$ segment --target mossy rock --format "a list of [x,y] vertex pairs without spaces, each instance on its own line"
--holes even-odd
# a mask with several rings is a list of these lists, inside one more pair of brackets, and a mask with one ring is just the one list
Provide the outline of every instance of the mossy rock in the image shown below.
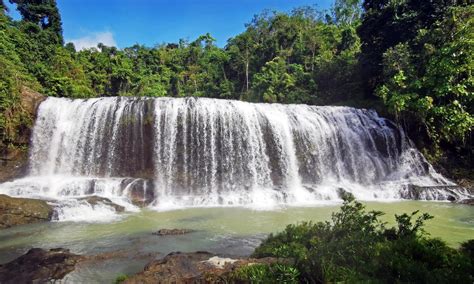
[[48,221],[52,219],[53,209],[47,202],[43,200],[23,198],[15,198],[5,195],[0,194],[0,228],[8,228],[13,226]]

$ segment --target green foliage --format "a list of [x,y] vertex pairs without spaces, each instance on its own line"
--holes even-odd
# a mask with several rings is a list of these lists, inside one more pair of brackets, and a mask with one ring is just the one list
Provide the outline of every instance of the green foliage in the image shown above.
[[387,50],[384,54],[384,83],[378,87],[377,92],[384,100],[390,110],[399,115],[405,112],[411,112],[423,123],[432,139],[437,143],[441,140],[466,142],[474,126],[474,79],[473,75],[474,65],[474,55],[472,51],[474,47],[474,6],[449,8],[446,12],[448,16],[441,21],[436,23],[428,30],[419,30],[417,36],[411,41],[399,44]]
[[386,51],[400,43],[409,42],[416,37],[419,30],[429,29],[436,23],[446,17],[446,11],[449,7],[461,4],[463,0],[446,1],[442,0],[429,1],[407,0],[402,1],[396,0],[364,0],[363,4],[364,12],[362,17],[362,21],[357,31],[362,43],[361,51],[361,63],[363,67],[365,84],[370,95],[382,81],[383,67],[383,56]]
[[15,142],[22,126],[31,124],[31,120],[22,108],[20,104],[20,99],[19,97],[22,86],[28,86],[34,88],[39,88],[39,85],[31,75],[27,73],[26,68],[20,57],[15,51],[15,41],[20,40],[24,40],[25,36],[19,33],[17,29],[9,25],[9,19],[4,15],[0,15],[0,70],[2,70],[0,73],[0,149],[12,146]]
[[471,262],[474,261],[474,239],[472,239],[462,243],[461,246],[461,252],[463,253],[471,259]]
[[299,7],[288,13],[266,11],[254,17],[243,32],[230,39],[224,48],[219,48],[210,34],[203,34],[193,41],[181,40],[177,43],[161,44],[151,48],[139,45],[121,49],[100,44],[95,48],[77,51],[72,43],[63,44],[61,18],[55,0],[11,0],[22,16],[22,21],[15,21],[5,15],[6,7],[0,0],[0,62],[3,72],[0,76],[0,103],[1,139],[3,146],[15,140],[15,132],[27,126],[19,102],[19,93],[23,85],[50,96],[81,98],[104,96],[145,96],[162,97],[205,96],[215,98],[237,99],[258,102],[325,104],[361,106],[378,106],[378,111],[386,112],[378,102],[382,100],[387,109],[409,128],[424,128],[430,139],[426,144],[434,144],[431,157],[438,157],[441,143],[448,142],[457,147],[463,147],[472,153],[473,104],[473,24],[473,5],[463,0],[450,1],[382,0],[336,0],[330,11],[322,11],[309,7]]
[[253,85],[257,97],[256,101],[260,101],[273,103],[277,102],[284,103],[292,103],[305,102],[309,100],[310,94],[307,90],[315,87],[314,81],[310,78],[309,74],[304,72],[303,66],[296,64],[292,64],[288,65],[284,59],[276,56],[272,61],[267,62],[260,73],[255,74]]
[[299,273],[296,268],[289,265],[276,263],[274,264],[255,264],[244,266],[231,273],[226,279],[228,281],[232,283],[236,282],[239,283],[283,283],[289,284],[292,283],[298,283],[298,279]]
[[425,221],[431,219],[431,215],[423,214],[412,220],[419,213],[396,215],[397,226],[390,228],[386,228],[386,224],[378,220],[382,213],[377,211],[366,212],[363,205],[355,200],[352,196],[345,196],[343,205],[340,210],[332,215],[331,222],[320,222],[316,223],[306,222],[296,225],[288,225],[284,231],[275,235],[270,235],[254,252],[253,257],[264,257],[271,256],[294,260],[294,267],[299,271],[299,282],[321,283],[336,282],[390,282],[443,283],[451,281],[462,283],[468,283],[473,280],[472,270],[474,265],[467,255],[472,252],[468,242],[463,247],[462,252],[449,248],[442,240],[428,238],[422,228]]
[[122,283],[128,279],[129,278],[128,275],[124,274],[120,274],[122,275],[117,276],[115,280],[114,279],[114,284],[118,284]]
[[17,9],[20,13],[24,21],[32,23],[38,25],[42,30],[46,30],[51,31],[54,35],[53,42],[61,44],[63,43],[62,30],[62,26],[61,17],[58,9],[55,0],[10,0],[10,3],[13,3],[17,5]]
[[358,23],[358,12],[350,12],[356,0],[351,4],[344,4],[352,1],[340,1],[336,8],[343,10],[352,20],[329,21],[322,19],[320,12],[308,7],[299,8],[288,14],[273,12],[265,12],[257,16],[248,24],[245,32],[230,40],[225,49],[230,54],[230,75],[235,78],[237,89],[242,91],[241,98],[252,101],[290,103],[309,103],[314,104],[333,103],[359,96],[361,89],[358,82],[356,55],[359,49],[359,42],[355,29]]

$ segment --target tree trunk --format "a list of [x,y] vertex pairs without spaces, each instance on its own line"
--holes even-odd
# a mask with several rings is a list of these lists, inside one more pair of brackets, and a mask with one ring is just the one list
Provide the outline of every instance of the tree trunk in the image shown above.
[[249,63],[247,59],[246,66],[246,91],[248,94],[249,88]]
[[246,60],[245,65],[246,81],[246,91],[248,94],[249,88],[249,51],[247,48],[246,53]]

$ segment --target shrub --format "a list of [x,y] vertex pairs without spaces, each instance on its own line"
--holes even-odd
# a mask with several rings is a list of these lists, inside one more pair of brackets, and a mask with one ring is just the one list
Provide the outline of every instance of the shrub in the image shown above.
[[253,257],[274,257],[291,258],[298,273],[298,280],[302,282],[320,283],[335,282],[389,282],[444,283],[452,281],[458,283],[472,283],[473,279],[472,272],[473,268],[472,255],[474,240],[464,243],[460,251],[450,248],[442,240],[431,238],[424,232],[423,227],[425,221],[433,218],[427,214],[418,215],[418,210],[410,214],[395,215],[397,225],[391,228],[386,228],[386,223],[380,221],[381,212],[377,211],[366,212],[364,205],[354,200],[353,196],[345,196],[343,205],[339,212],[333,213],[331,221],[314,223],[306,222],[295,225],[288,225],[284,231],[275,235],[270,235],[254,252]]
[[124,274],[120,274],[122,275],[117,276],[114,282],[115,284],[119,284],[123,282],[128,279],[128,275]]
[[298,283],[298,278],[299,274],[298,270],[294,267],[289,265],[275,263],[277,264],[255,264],[242,267],[231,273],[231,275],[226,279],[231,283],[235,282],[239,283],[243,282],[258,283]]

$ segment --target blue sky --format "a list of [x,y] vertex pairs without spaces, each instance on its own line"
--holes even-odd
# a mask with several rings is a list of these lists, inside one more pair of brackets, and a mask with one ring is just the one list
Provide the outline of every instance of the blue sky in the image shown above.
[[96,45],[99,41],[122,48],[138,43],[150,46],[165,42],[176,42],[181,38],[194,39],[198,36],[208,32],[216,38],[218,46],[224,46],[229,38],[236,35],[245,29],[244,25],[250,21],[254,15],[266,9],[282,11],[289,11],[296,7],[308,5],[316,5],[320,9],[328,9],[334,0],[200,0],[84,0],[57,0],[63,23],[64,37],[66,41],[73,41],[77,47],[82,46]]

